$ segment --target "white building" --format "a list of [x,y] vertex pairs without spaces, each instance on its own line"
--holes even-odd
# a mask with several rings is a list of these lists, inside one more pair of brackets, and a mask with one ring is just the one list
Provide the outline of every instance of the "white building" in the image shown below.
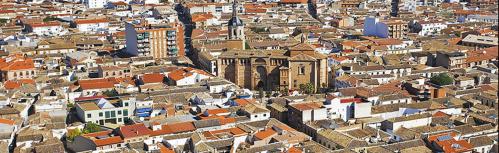
[[109,22],[107,19],[103,18],[104,19],[78,19],[74,21],[74,24],[76,24],[76,28],[81,32],[94,32],[107,31],[109,26]]
[[332,119],[339,118],[345,121],[347,121],[351,119],[358,118],[370,117],[371,115],[371,103],[367,102],[364,102],[362,99],[358,98],[352,98],[348,97],[340,98],[336,97],[332,96],[334,97],[329,97],[324,103],[324,107],[326,108],[327,112],[327,117],[328,119]]
[[27,31],[32,32],[37,35],[42,36],[51,36],[62,35],[67,33],[67,30],[64,29],[60,23],[56,22],[43,22],[45,23],[41,23],[27,24],[26,27]]
[[76,108],[77,116],[83,121],[87,123],[90,122],[95,123],[101,125],[107,125],[111,124],[116,125],[120,125],[124,124],[126,120],[132,116],[135,110],[135,98],[123,99],[112,99],[113,101],[117,100],[117,102],[112,103],[106,99],[102,98],[96,101],[86,102],[82,102],[76,103]]
[[386,131],[390,132],[391,131],[396,131],[400,128],[402,127],[406,128],[410,128],[422,126],[427,126],[431,124],[432,118],[431,114],[430,114],[424,113],[426,114],[419,114],[403,116],[389,119],[382,122],[381,128]]
[[87,8],[91,9],[100,8],[104,8],[104,7],[107,3],[109,1],[105,0],[83,0],[83,2]]
[[206,72],[202,70],[191,68],[181,68],[183,69],[178,69],[168,73],[168,78],[171,84],[178,85],[176,86],[191,85],[197,83],[203,80],[209,79],[212,76]]
[[418,35],[422,36],[426,36],[439,35],[441,31],[442,30],[447,28],[447,24],[441,21],[420,21],[416,23],[419,24],[420,24],[422,29],[421,30],[418,34]]

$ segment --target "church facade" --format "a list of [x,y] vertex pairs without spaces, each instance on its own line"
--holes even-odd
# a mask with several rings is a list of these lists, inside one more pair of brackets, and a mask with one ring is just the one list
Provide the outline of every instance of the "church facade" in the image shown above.
[[316,52],[313,49],[310,45],[301,43],[286,50],[253,50],[231,51],[227,51],[218,56],[216,63],[216,74],[242,87],[250,89],[257,90],[261,88],[265,90],[299,90],[300,85],[310,83],[317,89],[328,85],[327,60],[326,56]]
[[204,44],[196,53],[199,61],[199,65],[211,73],[218,76],[226,79],[241,87],[254,90],[264,89],[268,91],[299,90],[301,86],[309,83],[313,85],[316,91],[320,88],[328,86],[327,56],[316,52],[313,47],[305,42],[303,35],[300,43],[291,43],[295,45],[286,46],[284,50],[248,50],[244,47],[245,42],[244,25],[242,20],[237,16],[236,7],[237,3],[233,0],[233,10],[232,17],[228,22],[228,36],[224,43],[225,48],[222,52],[208,51],[204,48]]

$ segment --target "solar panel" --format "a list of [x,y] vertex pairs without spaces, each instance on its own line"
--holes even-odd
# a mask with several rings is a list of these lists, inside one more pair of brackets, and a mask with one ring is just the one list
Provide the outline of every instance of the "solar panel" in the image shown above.
[[444,136],[440,136],[436,139],[439,141],[444,141],[452,139],[453,138],[449,135],[442,135]]

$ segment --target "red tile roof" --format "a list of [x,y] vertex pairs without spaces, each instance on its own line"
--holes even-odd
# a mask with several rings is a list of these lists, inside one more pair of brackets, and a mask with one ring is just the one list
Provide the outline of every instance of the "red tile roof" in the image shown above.
[[265,13],[268,11],[266,9],[262,9],[248,8],[249,9],[245,9],[245,13]]
[[121,78],[116,78],[112,77],[110,78],[104,78],[92,79],[82,80],[78,80],[77,84],[84,90],[95,89],[105,89],[114,88],[114,85],[117,84],[124,83],[129,84],[135,86],[135,81],[134,83],[133,78],[129,77]]
[[223,125],[231,123],[235,123],[236,122],[236,118],[232,118],[222,117],[224,118],[219,118],[220,123]]
[[150,135],[152,132],[152,130],[151,130],[144,125],[143,123],[141,123],[132,125],[121,126],[119,129],[123,138],[123,139],[137,137],[141,136]]
[[0,123],[3,124],[14,125],[15,123],[15,121],[13,120],[6,119],[0,118]]
[[277,132],[272,129],[272,128],[268,128],[262,131],[260,131],[255,134],[255,138],[260,139],[258,140],[262,140],[271,136],[277,133]]
[[104,146],[112,144],[122,143],[123,141],[123,139],[119,136],[109,136],[111,135],[113,131],[111,130],[106,130],[108,131],[103,131],[86,134],[82,135],[82,136],[87,138],[91,140],[95,143],[97,147]]
[[0,14],[13,13],[17,13],[13,10],[0,10]]
[[496,46],[494,47],[493,47],[485,49],[478,51],[471,51],[467,53],[468,55],[466,59],[466,63],[478,62],[480,61],[497,59],[498,57],[498,47]]
[[101,139],[97,139],[93,140],[97,147],[109,145],[114,144],[123,143],[123,139],[119,136],[112,136],[114,137],[110,137]]
[[296,148],[296,147],[292,147],[290,148],[286,151],[284,152],[289,153],[302,153],[302,150]]
[[78,19],[74,21],[77,24],[92,24],[101,23],[110,22],[106,19],[105,18],[101,19]]
[[388,38],[390,39],[376,39],[372,40],[375,44],[380,45],[398,45],[404,43],[401,40],[392,38]]
[[193,75],[195,73],[204,75],[211,76],[210,74],[202,70],[192,68],[188,67],[190,68],[181,68],[173,71],[168,74],[168,78],[173,79],[171,80],[177,81]]
[[169,148],[167,148],[164,144],[160,143],[157,144],[157,145],[159,148],[160,153],[175,153],[173,149]]
[[62,25],[58,22],[54,21],[50,22],[48,22],[36,23],[29,24],[32,28],[41,27],[45,27],[56,26],[60,26]]
[[166,124],[161,126],[161,130],[157,130],[151,131],[151,135],[154,136],[170,134],[187,132],[191,131],[195,131],[196,129],[193,123],[191,122],[179,122],[181,123]]
[[443,112],[439,111],[437,112],[434,114],[433,113],[433,117],[448,117],[449,115]]
[[79,84],[81,89],[83,90],[100,89],[106,89],[113,88],[115,83],[107,79],[91,79],[89,80],[78,80],[78,84]]
[[12,57],[12,56],[8,58],[13,58],[9,60],[5,59],[0,60],[0,70],[4,71],[17,70],[23,70],[34,69],[34,63],[32,59],[31,58],[27,58],[16,56]]
[[280,0],[280,3],[289,4],[293,4],[297,3],[302,4],[306,4],[307,2],[307,0]]
[[362,99],[360,98],[350,98],[346,99],[342,99],[341,98],[340,103],[358,103],[362,102]]
[[128,5],[128,4],[122,1],[117,1],[119,2],[114,2],[111,4],[116,5]]
[[227,109],[223,108],[220,108],[216,109],[210,109],[206,110],[209,115],[214,115],[226,113],[230,113],[229,112]]
[[199,13],[197,14],[193,14],[192,17],[192,22],[203,22],[209,20],[207,19],[211,19],[215,17],[210,13]]
[[20,87],[24,84],[31,84],[35,85],[37,83],[32,79],[21,79],[19,80],[9,80],[4,83],[4,88],[8,90],[11,90],[16,89]]
[[301,111],[307,110],[311,110],[319,108],[321,108],[321,105],[320,105],[316,103],[310,102],[312,103],[303,103],[291,105],[293,107]]
[[150,83],[162,83],[164,79],[165,76],[162,74],[156,73],[152,73],[154,74],[144,74],[142,77],[142,79],[145,84]]
[[235,99],[234,102],[235,102],[240,106],[244,106],[251,103],[255,103],[257,101],[254,99]]
[[[443,133],[429,136],[428,139],[431,142],[435,142],[436,144],[442,148],[445,153],[455,153],[471,151],[471,150],[473,147],[468,141],[464,140],[457,140],[453,138],[457,135],[456,134],[455,132],[446,132],[448,133]],[[438,138],[449,134],[450,138],[451,139],[439,140]]]

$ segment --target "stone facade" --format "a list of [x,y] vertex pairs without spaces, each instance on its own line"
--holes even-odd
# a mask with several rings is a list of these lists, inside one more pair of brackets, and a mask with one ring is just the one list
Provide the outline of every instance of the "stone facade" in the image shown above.
[[328,84],[327,74],[327,57],[319,53],[315,52],[311,46],[307,44],[299,44],[284,50],[267,50],[263,51],[257,50],[231,51],[223,52],[216,61],[216,75],[224,78],[244,88],[255,89],[263,88],[265,90],[285,90],[283,89],[295,90],[299,89],[300,84],[312,83],[316,89]]

